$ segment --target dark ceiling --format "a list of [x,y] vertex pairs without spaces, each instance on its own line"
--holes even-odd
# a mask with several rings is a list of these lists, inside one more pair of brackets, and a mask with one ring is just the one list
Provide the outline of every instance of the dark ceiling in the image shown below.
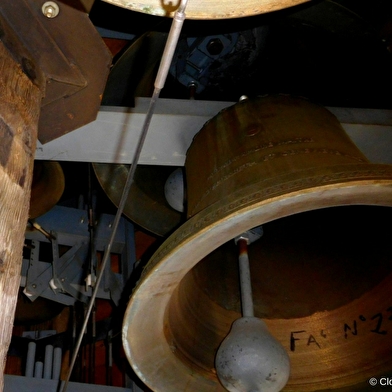
[[[205,75],[203,91],[196,94],[196,99],[234,101],[244,94],[251,96],[274,93],[285,93],[304,96],[323,105],[348,107],[390,108],[392,102],[390,95],[392,84],[391,70],[392,60],[392,2],[388,0],[346,0],[330,1],[314,1],[280,11],[242,19],[211,21],[186,21],[173,65],[178,72],[171,72],[161,96],[173,98],[189,98],[189,89],[179,82],[181,63],[188,62],[197,43],[208,37],[208,42],[215,37],[236,36],[236,42],[228,53],[215,56],[212,61],[198,60],[199,72]],[[145,72],[146,63],[152,55],[147,49],[136,56],[137,42],[144,33],[161,34],[167,32],[170,26],[170,20],[134,12],[97,1],[89,16],[96,27],[110,30],[115,34],[125,33],[135,37],[128,42],[129,71],[124,70],[109,78],[108,87],[114,90],[121,90],[128,82],[130,91],[126,97],[113,99],[108,96],[104,104],[124,105],[133,102],[129,94],[134,93],[137,85]],[[148,95],[147,89],[138,90],[140,95]],[[127,48],[114,58],[116,63]],[[152,52],[159,52],[159,47],[154,46]],[[152,84],[152,72],[149,78]]]

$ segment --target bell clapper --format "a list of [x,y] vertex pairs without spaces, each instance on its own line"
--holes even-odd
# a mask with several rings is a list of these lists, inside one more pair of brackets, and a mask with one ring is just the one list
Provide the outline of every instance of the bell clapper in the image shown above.
[[230,392],[274,392],[279,391],[284,387],[288,380],[290,372],[290,362],[287,352],[280,343],[270,334],[264,321],[254,316],[254,312],[247,246],[262,236],[264,230],[259,226],[235,238],[239,251],[239,268],[242,312],[242,317],[234,321],[231,330],[221,344],[216,355],[215,364],[218,377],[223,386]]

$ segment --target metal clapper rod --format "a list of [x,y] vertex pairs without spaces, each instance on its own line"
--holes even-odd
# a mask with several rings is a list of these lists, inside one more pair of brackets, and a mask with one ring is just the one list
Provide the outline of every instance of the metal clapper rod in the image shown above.
[[226,389],[231,392],[249,391],[256,392],[278,392],[284,387],[288,380],[290,372],[290,360],[283,346],[270,333],[265,322],[254,316],[248,252],[247,246],[262,236],[264,229],[260,226],[244,233],[235,239],[239,249],[239,264],[242,317],[234,321],[230,331],[219,347],[215,360],[215,366],[219,380]]
[[254,312],[252,292],[250,272],[248,252],[247,248],[249,244],[259,239],[263,234],[263,230],[262,225],[246,232],[239,236],[235,238],[235,243],[237,244],[239,253],[239,259],[238,257],[239,267],[240,285],[241,297],[242,313],[243,317],[254,317]]
[[95,300],[105,267],[110,255],[112,245],[114,241],[117,229],[129,192],[131,186],[133,182],[136,169],[144,143],[154,111],[156,100],[158,99],[160,92],[164,86],[177,44],[185,17],[185,11],[188,0],[182,0],[181,3],[174,16],[171,27],[154,84],[154,90],[145,119],[142,130],[127,178],[119,204],[115,218],[113,223],[111,236],[103,257],[101,268],[97,279],[80,333],[73,354],[67,377],[61,392],[66,392],[79,350]]

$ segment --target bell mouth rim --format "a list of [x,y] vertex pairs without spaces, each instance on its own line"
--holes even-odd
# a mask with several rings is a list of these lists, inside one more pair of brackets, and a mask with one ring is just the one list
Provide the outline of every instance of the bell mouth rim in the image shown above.
[[[209,391],[212,385],[218,386],[219,382],[211,370],[211,377],[197,374],[174,353],[175,348],[170,345],[165,334],[167,327],[167,309],[174,293],[184,276],[204,257],[224,243],[249,229],[280,218],[317,209],[350,205],[371,205],[387,207],[392,206],[392,165],[360,164],[341,165],[306,170],[260,181],[247,187],[204,209],[193,216],[171,235],[154,254],[144,270],[141,278],[130,299],[124,318],[122,337],[124,349],[128,360],[136,373],[145,384],[154,390],[162,390],[162,379],[170,390],[182,390],[188,384],[190,390]],[[320,389],[327,389],[334,382],[335,388],[355,384],[359,375],[350,373],[341,377],[325,376],[320,385]],[[370,377],[380,371],[378,362],[369,371]],[[297,390],[306,391],[310,384],[296,384]],[[148,309],[142,308],[141,303],[148,301]],[[138,331],[144,331],[144,335],[135,337]]]
[[[162,176],[161,172],[154,172],[156,166],[144,165],[138,165],[138,169],[133,183],[130,189],[128,199],[133,201],[125,204],[123,214],[139,226],[148,231],[158,236],[165,236],[179,226],[183,218],[183,213],[175,210],[168,205],[161,203],[159,198],[155,199],[147,192],[140,188],[140,181],[154,174]],[[121,193],[116,192],[124,187],[131,164],[120,164],[92,163],[95,174],[100,185],[114,205],[118,207],[121,197]],[[174,167],[165,166],[163,175],[168,176],[170,172],[174,170]],[[148,210],[148,214],[142,213]],[[160,188],[157,186],[155,192]],[[164,196],[162,189],[162,199]]]
[[[278,2],[274,0],[268,0],[261,4],[260,0],[246,0],[246,4],[241,3],[241,6],[233,7],[233,2],[229,0],[220,1],[215,3],[208,1],[201,1],[191,0],[187,6],[185,11],[187,19],[202,20],[230,19],[257,15],[280,10],[309,2],[309,0],[287,0]],[[173,17],[176,7],[180,5],[179,1],[174,2],[177,6],[162,7],[163,2],[156,0],[151,0],[147,3],[134,3],[123,0],[104,0],[113,5],[139,12],[156,16]],[[208,2],[208,7],[206,6]]]

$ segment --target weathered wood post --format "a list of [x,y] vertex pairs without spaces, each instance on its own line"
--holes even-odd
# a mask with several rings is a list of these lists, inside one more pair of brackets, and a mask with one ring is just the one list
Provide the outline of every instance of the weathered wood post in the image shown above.
[[80,2],[76,0],[64,0],[58,4],[49,3],[48,7],[58,8],[55,15],[42,6],[42,0],[14,0],[0,2],[0,392],[4,384],[3,375],[7,352],[11,340],[14,316],[19,288],[23,246],[26,224],[28,219],[30,195],[34,158],[38,133],[41,143],[47,142],[92,121],[96,118],[111,62],[111,56]]
[[12,334],[14,315],[20,282],[20,274],[25,230],[28,217],[30,193],[34,155],[37,137],[37,131],[41,100],[41,92],[23,71],[21,66],[13,58],[1,41],[0,43],[0,368],[0,390],[3,390],[3,375],[7,352]]

